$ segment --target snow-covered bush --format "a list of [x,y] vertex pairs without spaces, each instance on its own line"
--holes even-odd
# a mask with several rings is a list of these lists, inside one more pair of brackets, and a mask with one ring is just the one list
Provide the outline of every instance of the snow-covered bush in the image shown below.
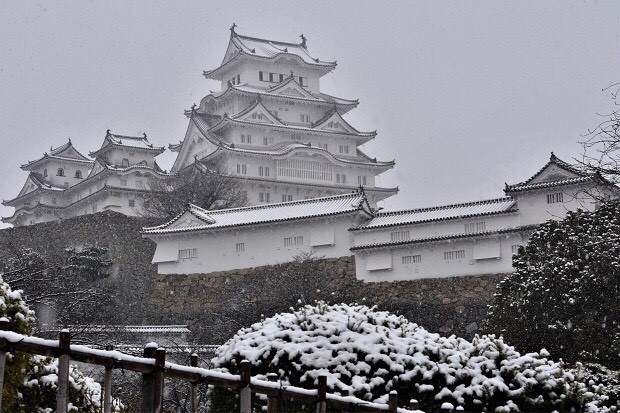
[[[7,362],[5,372],[2,405],[2,412],[55,412],[58,363],[57,359],[28,355],[23,352],[7,353]],[[35,314],[28,307],[22,298],[22,291],[14,291],[0,278],[0,317],[6,317],[9,321],[9,327],[11,331],[21,334],[28,335],[32,334],[35,324]],[[70,412],[98,413],[102,410],[102,395],[101,386],[92,379],[83,375],[76,367],[71,366],[69,381],[70,385],[69,392]],[[122,407],[116,399],[114,412],[122,412]]]
[[556,358],[561,358],[568,362],[580,361],[601,363],[613,368],[620,368],[620,246],[620,204],[610,203],[593,212],[569,212],[564,220],[546,222],[534,233],[525,247],[520,250],[513,260],[515,271],[499,283],[494,302],[489,315],[489,331],[501,335],[522,352],[545,348]]
[[218,349],[212,365],[225,371],[237,372],[239,361],[246,359],[252,363],[254,374],[264,378],[268,373],[276,373],[285,383],[308,388],[316,388],[318,375],[327,375],[329,388],[336,393],[344,390],[357,397],[370,401],[385,402],[390,391],[395,389],[403,406],[411,399],[418,399],[423,410],[437,409],[445,403],[476,411],[513,411],[579,409],[590,403],[590,411],[598,411],[593,402],[603,405],[600,395],[576,380],[575,374],[565,370],[562,364],[549,360],[545,350],[522,355],[502,340],[493,336],[477,336],[471,342],[454,336],[446,337],[431,333],[402,317],[362,305],[328,304],[321,302],[266,319],[240,331],[223,346]]

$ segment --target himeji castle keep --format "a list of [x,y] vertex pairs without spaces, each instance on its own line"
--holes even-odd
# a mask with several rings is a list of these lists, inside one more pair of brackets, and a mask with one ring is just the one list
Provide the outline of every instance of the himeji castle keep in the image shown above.
[[41,158],[21,166],[30,173],[18,196],[2,203],[15,208],[15,213],[2,221],[16,225],[28,225],[109,210],[129,215],[142,215],[155,184],[198,165],[205,170],[216,170],[237,182],[246,207],[209,211],[193,205],[167,223],[143,229],[143,235],[158,244],[153,260],[161,274],[208,273],[282,263],[308,256],[331,258],[354,255],[357,278],[368,282],[512,272],[512,255],[526,242],[536,225],[550,219],[561,219],[570,210],[596,208],[599,197],[617,197],[618,188],[598,175],[590,175],[551,155],[549,162],[524,182],[504,187],[504,197],[419,209],[379,212],[377,202],[397,194],[398,189],[375,186],[375,177],[395,166],[392,160],[378,160],[358,148],[378,136],[375,131],[360,131],[344,119],[359,101],[332,96],[321,90],[321,78],[335,69],[337,63],[320,59],[310,52],[304,35],[298,44],[238,35],[234,24],[221,65],[203,73],[206,78],[221,82],[221,90],[211,93],[185,113],[190,122],[183,140],[168,146],[177,156],[170,173],[163,171],[154,159],[166,149],[154,146],[144,137],[125,136],[106,131],[101,148],[84,156],[69,142],[44,154]]

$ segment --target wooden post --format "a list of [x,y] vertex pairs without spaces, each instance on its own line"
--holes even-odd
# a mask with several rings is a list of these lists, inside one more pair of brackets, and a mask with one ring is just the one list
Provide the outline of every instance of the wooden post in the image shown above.
[[[344,397],[346,397],[350,395],[349,391],[347,389],[343,389],[340,391],[340,395]],[[348,410],[343,410],[342,413],[349,413],[351,412],[347,409]]]
[[318,396],[316,408],[316,413],[326,413],[327,411],[326,392],[327,394],[327,376],[322,375],[318,377]]
[[[154,373],[142,373],[142,396],[141,413],[153,413],[155,410],[154,398],[155,394],[155,377]],[[143,358],[155,358],[156,353],[157,345],[156,343],[150,343],[146,345],[143,354]]]
[[[197,413],[197,383],[193,381],[190,385],[190,413]],[[198,355],[194,353],[190,357],[190,367],[198,367]]]
[[411,399],[410,402],[410,409],[413,410],[418,410],[419,408],[419,402],[415,399]]
[[[0,353],[0,412],[2,409],[2,396],[4,384],[4,380],[6,360],[6,351],[2,350]],[[5,316],[0,319],[0,331],[9,331],[9,321]],[[7,345],[6,341],[2,340],[4,342],[3,345]]]
[[[267,411],[267,413],[278,413],[278,396],[268,396]],[[273,373],[269,373],[267,376],[268,381],[272,382],[276,382],[278,378],[277,374]]]
[[154,407],[155,405],[154,413],[162,413],[163,411],[164,376],[166,351],[166,350],[162,348],[158,348],[156,351],[155,358],[156,370],[154,374]]
[[251,364],[248,360],[243,360],[240,364],[240,376],[241,380],[240,399],[240,413],[251,413],[251,406],[252,402],[251,393],[250,380],[251,382]]
[[58,373],[57,396],[57,413],[67,413],[68,409],[68,386],[69,372],[70,358],[69,354],[70,346],[70,332],[67,330],[62,330],[59,334],[59,345],[60,355],[58,359]]
[[[104,413],[111,413],[112,401],[111,389],[112,387],[112,378],[113,366],[106,366],[104,376],[104,401],[103,399],[104,405]],[[113,350],[113,345],[107,345],[105,350],[109,351]]]
[[391,412],[396,413],[397,411],[398,405],[397,407],[398,400],[398,396],[397,391],[393,390],[389,393],[388,406],[388,411]]

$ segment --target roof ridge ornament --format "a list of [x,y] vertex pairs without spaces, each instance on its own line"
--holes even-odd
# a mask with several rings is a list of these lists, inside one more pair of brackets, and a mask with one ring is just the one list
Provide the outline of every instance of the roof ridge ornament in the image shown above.
[[107,129],[106,134],[106,136],[111,135],[111,130],[109,129]]
[[305,49],[307,49],[307,40],[303,33],[302,35],[301,33],[300,37],[302,41],[301,42],[300,46]]
[[235,35],[236,35],[235,28],[237,27],[236,23],[233,22],[232,26],[230,27],[231,37]]

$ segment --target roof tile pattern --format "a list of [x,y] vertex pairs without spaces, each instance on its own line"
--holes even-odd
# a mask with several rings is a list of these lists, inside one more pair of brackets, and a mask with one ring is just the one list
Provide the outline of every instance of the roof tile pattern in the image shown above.
[[[160,226],[143,228],[143,234],[161,234],[223,228],[265,223],[270,223],[309,218],[320,217],[349,213],[364,210],[370,213],[370,209],[363,191],[355,193],[297,201],[249,207],[227,209],[212,211],[206,210],[190,204],[185,211],[170,221]],[[189,224],[185,226],[173,226],[187,212],[200,220],[199,224]]]
[[358,230],[378,228],[443,220],[497,214],[516,211],[516,200],[509,197],[474,202],[442,206],[409,210],[390,212],[377,213],[374,218],[363,225],[352,230]]

